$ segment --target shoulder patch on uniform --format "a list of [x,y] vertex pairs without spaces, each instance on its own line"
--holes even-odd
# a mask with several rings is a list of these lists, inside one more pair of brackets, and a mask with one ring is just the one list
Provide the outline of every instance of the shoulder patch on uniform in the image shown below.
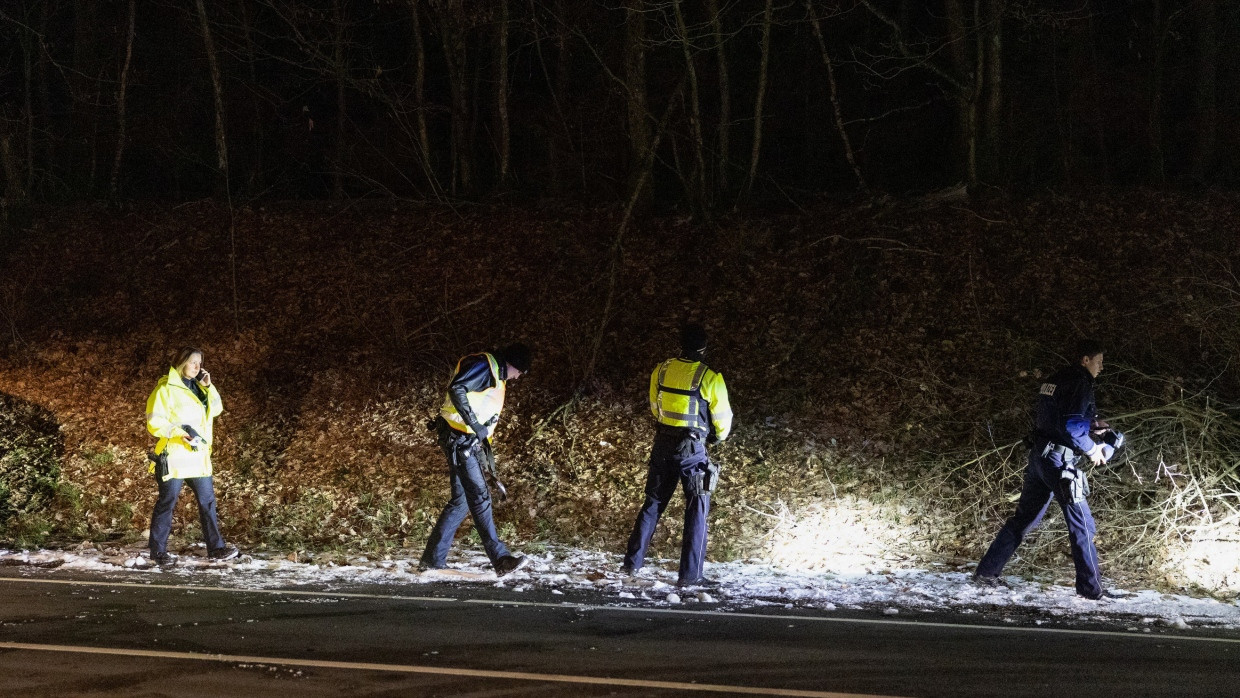
[[1041,385],[1040,394],[1046,396],[1053,396],[1054,393],[1057,387],[1056,384],[1050,383],[1045,383]]

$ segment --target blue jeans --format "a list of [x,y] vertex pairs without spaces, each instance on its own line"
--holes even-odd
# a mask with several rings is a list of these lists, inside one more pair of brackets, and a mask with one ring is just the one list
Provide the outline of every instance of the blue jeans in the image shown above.
[[1075,587],[1078,594],[1090,598],[1098,598],[1103,592],[1098,567],[1098,556],[1093,542],[1096,526],[1087,501],[1072,502],[1069,481],[1061,479],[1062,457],[1054,452],[1046,457],[1040,456],[1041,444],[1037,444],[1030,455],[1022,489],[1015,513],[1008,519],[978,565],[976,575],[984,577],[997,577],[1026,535],[1039,525],[1053,497],[1058,502],[1066,520],[1076,575]]
[[152,557],[156,557],[166,552],[167,540],[170,532],[173,512],[183,485],[188,485],[195,495],[198,505],[200,525],[208,551],[216,550],[225,547],[225,542],[220,532],[217,516],[216,499],[213,490],[213,478],[209,476],[183,479],[172,478],[159,483],[159,495],[152,515],[149,544]]
[[709,461],[704,444],[699,440],[688,440],[673,432],[661,431],[656,436],[651,453],[645,489],[645,499],[636,519],[628,544],[624,562],[634,570],[641,568],[658,520],[667,506],[678,484],[683,487],[686,499],[679,577],[680,583],[693,583],[702,577],[707,536],[707,517],[710,507],[710,493],[696,489],[697,474]]
[[505,544],[498,539],[493,520],[491,497],[480,466],[477,440],[473,436],[456,433],[445,433],[451,428],[441,427],[439,443],[448,461],[448,471],[451,496],[441,513],[431,533],[421,560],[422,564],[431,567],[443,567],[457,531],[467,514],[471,516],[492,566],[501,558],[510,554]]

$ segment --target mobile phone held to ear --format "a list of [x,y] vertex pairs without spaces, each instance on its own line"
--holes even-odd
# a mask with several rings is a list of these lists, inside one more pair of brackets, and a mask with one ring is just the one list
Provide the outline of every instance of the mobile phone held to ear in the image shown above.
[[207,375],[207,371],[204,369],[200,369],[200,370],[194,379],[195,381],[202,382]]

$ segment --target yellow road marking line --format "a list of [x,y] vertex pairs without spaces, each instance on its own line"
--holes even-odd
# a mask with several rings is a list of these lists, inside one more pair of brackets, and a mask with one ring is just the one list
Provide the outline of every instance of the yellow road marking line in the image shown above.
[[39,651],[67,653],[111,655],[167,659],[279,665],[318,668],[444,675],[494,679],[507,679],[675,690],[757,695],[792,696],[811,698],[883,698],[872,694],[859,694],[809,690],[711,684],[571,675],[426,666],[234,655],[62,645],[9,642],[0,642],[0,649]]

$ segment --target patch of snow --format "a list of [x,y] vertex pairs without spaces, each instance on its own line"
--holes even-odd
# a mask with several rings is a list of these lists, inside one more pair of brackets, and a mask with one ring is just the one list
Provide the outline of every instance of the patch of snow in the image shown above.
[[[707,574],[718,586],[690,594],[686,601],[723,604],[729,609],[776,607],[813,610],[870,609],[890,615],[913,611],[967,614],[996,611],[1012,618],[1036,616],[1061,622],[1138,618],[1145,631],[1154,625],[1183,630],[1206,628],[1240,629],[1240,603],[1150,590],[1126,590],[1118,597],[1095,602],[1077,596],[1069,581],[1057,583],[1004,576],[1007,587],[973,586],[966,566],[932,566],[928,569],[884,569],[877,572],[843,568],[819,571],[795,571],[752,560],[708,564]],[[503,586],[509,578],[497,579],[486,556],[481,551],[463,550],[450,557],[448,569],[418,572],[416,552],[403,559],[372,561],[356,556],[341,564],[314,563],[304,554],[250,551],[230,563],[213,562],[187,551],[176,567],[164,570],[150,564],[143,546],[124,548],[85,544],[62,550],[0,550],[0,566],[32,566],[53,577],[63,569],[79,573],[102,573],[135,581],[152,580],[157,573],[161,583],[212,578],[221,586],[245,589],[309,588],[346,589],[353,585],[395,586],[479,584],[562,596],[567,592],[588,592],[624,604],[640,599],[650,603],[681,604],[682,598],[676,587],[676,560],[650,560],[638,575],[623,575],[618,554],[558,546],[533,555],[514,586]],[[418,593],[393,587],[392,594]]]

